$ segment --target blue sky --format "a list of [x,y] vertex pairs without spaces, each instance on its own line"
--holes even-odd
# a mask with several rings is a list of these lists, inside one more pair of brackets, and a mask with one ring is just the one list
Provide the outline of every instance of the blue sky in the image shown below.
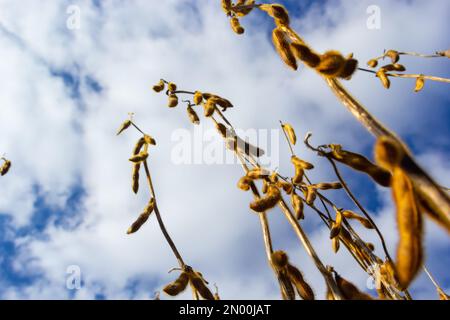
[[[288,70],[277,57],[270,42],[271,21],[261,13],[254,13],[242,21],[247,33],[241,37],[233,34],[219,7],[210,1],[148,1],[99,3],[95,1],[44,1],[38,4],[31,0],[19,5],[13,0],[0,1],[0,45],[4,51],[0,69],[6,86],[0,91],[1,118],[0,151],[13,161],[12,171],[0,181],[0,298],[103,299],[148,299],[174,276],[166,273],[175,264],[153,219],[136,237],[125,237],[125,230],[145,204],[146,194],[135,196],[130,191],[128,154],[138,136],[132,132],[118,138],[113,133],[129,112],[136,112],[136,121],[159,140],[151,164],[159,200],[169,228],[181,250],[213,283],[217,283],[224,298],[277,298],[276,285],[266,264],[257,220],[248,210],[249,196],[234,187],[241,174],[237,165],[174,165],[170,158],[174,142],[169,138],[176,129],[193,130],[182,113],[164,108],[166,100],[148,89],[161,77],[175,81],[183,88],[213,91],[230,99],[237,107],[229,111],[229,118],[239,128],[277,128],[279,119],[291,121],[300,136],[312,130],[316,144],[334,142],[370,156],[374,140],[331,95],[313,72],[302,69],[297,74]],[[425,6],[421,1],[380,1],[382,28],[376,31],[367,30],[365,9],[373,2],[357,1],[281,1],[293,15],[293,26],[318,50],[338,49],[345,53],[353,52],[362,63],[386,49],[427,52],[445,49],[449,46],[445,31],[450,12],[448,2],[435,0],[437,6]],[[372,112],[407,141],[421,163],[445,186],[449,180],[449,97],[446,84],[427,82],[423,93],[413,94],[414,82],[395,79],[389,92],[371,74],[359,73],[346,85]],[[362,175],[354,175],[344,168],[350,184],[376,218],[388,240],[391,252],[395,252],[396,236],[395,218],[389,192],[378,188]],[[323,298],[323,282],[277,211],[270,215],[276,247],[287,250],[312,283],[319,297]],[[304,224],[323,259],[364,288],[366,277],[344,253],[332,255],[326,232],[312,216]],[[448,236],[432,223],[427,223],[426,243],[427,265],[445,288],[450,288],[450,277],[445,270],[450,260]],[[450,64],[443,60],[408,58],[401,58],[410,72],[449,76]],[[298,151],[318,167],[312,178],[334,180],[331,170],[325,162],[299,146]],[[83,287],[77,291],[66,289],[66,267],[77,264],[82,270]],[[412,286],[416,298],[435,298],[434,289],[422,274]],[[81,7],[81,29],[66,29],[67,7],[72,4]],[[286,145],[280,141],[280,171],[290,173]],[[334,194],[342,206],[352,206],[341,194]],[[425,25],[417,23],[422,16],[432,17]],[[368,240],[376,242],[374,234],[367,234]]]

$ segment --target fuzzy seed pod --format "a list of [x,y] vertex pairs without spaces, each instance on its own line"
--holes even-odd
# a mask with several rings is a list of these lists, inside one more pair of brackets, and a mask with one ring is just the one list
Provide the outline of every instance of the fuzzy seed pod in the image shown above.
[[168,89],[170,92],[174,92],[178,89],[177,88],[176,84],[175,84],[171,82],[168,84]]
[[347,218],[348,219],[354,219],[360,222],[365,228],[370,229],[374,229],[374,227],[372,223],[367,219],[361,216],[354,212],[349,210],[346,210],[342,212],[343,216]]
[[196,90],[193,98],[193,101],[196,105],[200,105],[201,104],[203,100],[203,96],[201,92],[197,91]]
[[326,155],[330,156],[333,159],[337,161],[347,165],[354,169],[365,173],[369,175],[376,182],[381,185],[386,187],[390,186],[391,180],[391,174],[386,170],[374,164],[365,157],[359,154],[347,151],[342,149],[341,145],[329,145],[332,151]]
[[283,189],[284,192],[289,195],[290,194],[291,194],[294,188],[293,184],[292,184],[288,182],[282,181],[278,181],[277,186],[282,189]]
[[223,112],[225,112],[228,108],[232,108],[233,107],[232,103],[228,100],[224,98],[220,97],[216,95],[212,95],[209,99],[213,99],[211,100],[217,105],[221,107]]
[[235,7],[239,5],[239,3],[243,3],[240,5],[250,6],[255,4],[255,0],[249,0],[245,1],[243,0],[239,0],[236,4],[233,11],[235,12],[237,16],[242,17],[248,15],[253,9],[252,7],[248,8],[242,8],[238,9]]
[[394,167],[398,166],[404,157],[404,151],[401,145],[393,139],[386,136],[381,136],[377,141],[375,147],[375,159],[378,164],[384,168],[388,170],[393,170]]
[[188,106],[187,109],[188,116],[190,120],[193,124],[198,125],[200,122],[200,120],[197,114],[191,106]]
[[303,180],[304,174],[304,169],[298,166],[296,166],[295,169],[295,175],[292,180],[292,183],[296,185],[301,184]]
[[274,251],[271,256],[271,259],[273,264],[277,270],[281,270],[286,268],[288,264],[289,259],[287,255],[284,251],[278,250],[279,251]]
[[344,67],[339,74],[338,77],[348,80],[350,79],[357,69],[358,65],[358,61],[355,59],[351,58],[346,60]]
[[309,186],[307,186],[306,193],[306,202],[308,205],[312,205],[314,202],[316,198],[317,194],[315,189]]
[[304,205],[303,201],[300,196],[299,196],[295,193],[293,193],[291,197],[291,201],[295,214],[296,219],[299,220],[304,219]]
[[255,168],[253,169],[248,171],[246,175],[248,177],[253,180],[261,179],[268,176],[270,173],[270,172],[264,169],[260,168]]
[[285,33],[282,29],[278,28],[275,28],[272,33],[272,38],[274,46],[279,55],[285,63],[287,65],[294,70],[297,70],[298,66],[297,65],[296,59],[292,51],[289,43],[286,38]]
[[221,3],[223,11],[228,14],[230,12],[232,4],[232,1],[230,0],[222,0]]
[[312,187],[313,187],[320,190],[328,190],[332,189],[335,190],[342,189],[342,184],[339,182],[335,182],[331,183],[321,183],[312,185]]
[[228,142],[231,146],[233,150],[237,150],[242,153],[256,157],[260,157],[264,155],[265,151],[260,148],[255,146],[240,138],[232,134],[230,134],[227,139],[227,144]]
[[156,140],[152,137],[146,134],[144,136],[144,140],[146,144],[151,145],[156,145]]
[[288,12],[285,8],[284,6],[277,4],[263,4],[258,8],[268,13],[271,17],[275,19],[277,26],[288,26],[290,21],[289,20],[289,16]]
[[394,50],[388,50],[384,55],[390,58],[393,64],[397,63],[400,59],[400,56],[398,52]]
[[340,234],[342,228],[342,224],[343,216],[341,211],[337,209],[336,214],[336,220],[332,225],[332,227],[330,231],[330,239],[332,239],[336,237]]
[[180,293],[184,291],[187,286],[189,282],[189,276],[187,272],[182,272],[178,278],[173,282],[164,287],[163,290],[165,293],[171,296],[176,296]]
[[317,54],[311,51],[311,49],[306,45],[302,43],[297,42],[293,42],[291,45],[292,52],[294,53],[295,57],[303,62],[307,65],[312,68],[314,68],[318,66],[320,62],[320,56]]
[[370,242],[366,243],[367,248],[369,248],[369,250],[373,252],[375,249],[375,247],[373,243],[368,243]]
[[423,260],[423,250],[422,246],[423,234],[423,229],[422,216],[419,211],[419,207],[417,199],[415,195],[412,182],[399,167],[394,169],[392,188],[396,207],[397,222],[400,236],[397,251],[397,260],[396,265],[398,281],[402,289],[406,289],[419,272],[421,268]]
[[384,72],[395,71],[401,72],[406,71],[406,69],[403,65],[399,64],[395,63],[397,64],[389,64],[384,66],[380,68],[381,71],[381,68]]
[[143,151],[136,155],[134,155],[128,160],[135,163],[139,163],[146,160],[148,157],[148,153],[145,151]]
[[11,161],[4,159],[3,158],[4,162],[3,164],[0,168],[0,175],[3,176],[7,174],[11,167]]
[[332,248],[334,253],[337,253],[339,250],[340,246],[340,242],[339,237],[336,237],[332,239]]
[[214,113],[216,106],[213,99],[211,98],[209,99],[208,99],[204,105],[204,113],[205,117],[211,117]]
[[269,184],[267,181],[263,180],[262,190],[261,190],[263,194],[267,194],[268,190]]
[[294,285],[296,289],[299,296],[304,300],[315,300],[315,296],[313,291],[309,284],[305,281],[302,274],[300,270],[299,270],[294,266],[288,264],[286,270],[290,280]]
[[139,154],[139,153],[144,145],[146,144],[145,139],[144,137],[141,137],[136,143],[133,149],[133,150],[132,154],[135,155]]
[[309,170],[313,169],[314,167],[312,164],[299,158],[296,156],[292,156],[291,159],[291,163],[296,167],[301,167],[302,169]]
[[337,285],[343,296],[344,296],[345,300],[372,300],[374,299],[370,296],[360,291],[359,290],[355,285],[345,279],[341,277],[337,274],[335,274],[335,277]]
[[369,67],[373,68],[377,67],[378,63],[379,62],[375,59],[372,59],[368,61],[367,64]]
[[230,136],[230,133],[224,124],[220,123],[216,123],[215,126],[217,130],[221,135],[223,138],[227,138],[227,136]]
[[390,88],[390,81],[388,77],[383,69],[380,69],[376,74],[379,78],[385,88],[388,89]]
[[159,83],[154,86],[153,85],[153,90],[156,92],[160,92],[164,90],[165,86],[165,84],[163,80],[162,79]]
[[131,234],[137,232],[141,227],[148,219],[151,213],[153,212],[155,204],[155,200],[153,197],[149,202],[144,210],[138,218],[131,226],[127,231],[127,234]]
[[283,129],[286,133],[292,145],[295,145],[297,141],[297,137],[296,136],[295,131],[291,125],[287,123],[281,125]]
[[250,204],[250,208],[256,212],[260,213],[268,210],[274,207],[278,202],[281,198],[281,194],[279,189],[275,186],[271,184],[268,188],[268,191],[265,197],[260,198],[254,201]]
[[123,122],[119,129],[117,133],[117,135],[119,135],[128,128],[129,128],[132,123],[131,120],[125,120],[127,121]]
[[192,285],[198,292],[203,299],[208,300],[214,300],[214,296],[210,290],[207,287],[204,280],[202,278],[197,272],[193,271],[188,273],[189,279]]
[[420,91],[424,88],[425,80],[423,76],[421,76],[416,79],[415,89],[414,90],[416,93]]
[[171,94],[169,95],[168,106],[169,108],[173,108],[177,106],[178,104],[178,99],[177,95],[173,94]]
[[245,176],[241,178],[238,183],[238,188],[244,191],[246,191],[250,190],[250,186],[253,180],[250,178],[246,176]]
[[132,190],[136,195],[139,189],[139,177],[140,163],[136,163],[133,167],[132,176]]
[[345,67],[346,59],[337,51],[329,51],[322,55],[321,56],[321,60],[319,64],[316,68],[318,72],[329,77],[334,77],[338,76]]
[[241,26],[238,18],[236,17],[232,17],[230,20],[231,25],[232,29],[235,33],[240,35],[244,33],[245,31],[245,29]]

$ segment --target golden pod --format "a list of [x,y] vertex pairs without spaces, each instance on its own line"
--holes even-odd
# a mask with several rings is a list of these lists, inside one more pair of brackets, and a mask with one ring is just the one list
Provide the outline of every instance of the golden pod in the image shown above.
[[396,208],[397,223],[399,232],[399,240],[397,248],[397,260],[396,262],[397,276],[401,289],[406,289],[419,272],[420,272],[423,260],[423,250],[422,246],[423,234],[423,229],[422,216],[420,212],[417,198],[415,194],[412,182],[409,178],[400,168],[396,167],[394,170],[392,187]]
[[277,25],[288,26],[289,24],[289,16],[288,12],[284,6],[277,4],[264,4],[262,5],[258,8],[266,12],[273,18],[274,18]]
[[230,12],[232,5],[232,1],[230,0],[222,0],[221,3],[223,11],[228,14]]
[[178,278],[173,282],[164,287],[163,290],[165,293],[171,296],[176,296],[180,293],[184,291],[187,286],[189,282],[189,276],[187,272],[182,272]]
[[293,52],[295,57],[303,62],[310,67],[313,68],[317,67],[317,66],[320,62],[320,56],[317,54],[311,51],[311,50],[306,44],[298,42],[292,42],[291,45],[292,52]]
[[332,189],[336,190],[338,189],[342,189],[342,184],[339,182],[335,182],[331,183],[322,183],[311,185],[315,188],[321,190],[328,190]]
[[228,138],[226,137],[230,136],[230,132],[229,131],[224,124],[220,123],[216,123],[215,126],[217,130],[223,138]]
[[345,300],[372,300],[374,299],[370,296],[362,292],[353,284],[347,280],[341,277],[337,274],[335,274],[335,277],[336,283],[339,289]]
[[249,6],[251,6],[255,4],[255,0],[249,0],[245,1],[243,0],[239,0],[236,4],[233,11],[240,17],[248,15],[253,9],[253,7],[245,8],[236,8],[237,5],[238,7],[238,3],[242,3],[242,5]]
[[330,231],[330,239],[332,239],[336,237],[340,234],[342,227],[343,215],[341,210],[336,210],[336,220],[332,225],[332,227]]
[[177,106],[178,104],[178,98],[176,94],[171,94],[169,95],[168,106],[169,108],[173,108]]
[[339,75],[345,66],[346,59],[337,51],[329,51],[320,56],[321,60],[319,64],[316,68],[317,71],[322,74],[331,77],[335,77]]
[[295,214],[296,219],[299,220],[304,219],[304,205],[303,201],[300,196],[299,196],[295,193],[293,193],[291,197],[291,203],[293,207]]
[[139,177],[140,163],[136,163],[133,167],[132,174],[132,190],[136,195],[139,189]]
[[284,251],[278,250],[279,251],[274,251],[271,255],[271,260],[276,269],[280,270],[286,268],[288,264],[289,259],[287,255]]
[[188,273],[190,282],[192,286],[193,286],[203,299],[208,300],[214,300],[214,296],[210,290],[206,286],[205,282],[199,274],[194,271]]
[[156,145],[156,140],[152,137],[146,134],[144,136],[144,140],[146,144],[151,145]]
[[300,270],[294,266],[288,264],[286,270],[289,277],[289,278],[294,285],[296,289],[299,296],[304,300],[315,300],[315,296],[313,291],[309,284],[305,281],[303,276]]
[[262,190],[261,190],[263,194],[266,194],[268,191],[269,183],[267,181],[263,180]]
[[212,101],[217,105],[221,107],[223,112],[227,110],[228,108],[232,108],[233,106],[233,104],[228,100],[224,98],[220,97],[216,95],[212,95],[214,96],[211,96]]
[[304,169],[302,167],[296,166],[295,169],[295,175],[292,180],[292,183],[296,185],[301,184],[303,180],[304,174]]
[[314,165],[297,157],[298,156],[293,155],[291,158],[291,163],[296,167],[300,167],[306,170],[310,170],[314,168]]
[[252,179],[246,176],[245,176],[241,178],[240,179],[238,183],[238,188],[244,191],[246,191],[250,190],[251,185],[252,181]]
[[214,113],[216,106],[213,99],[211,98],[209,99],[208,99],[204,105],[204,116],[207,117],[211,117]]
[[340,242],[339,237],[336,237],[332,239],[332,248],[334,253],[337,253],[339,250],[340,246]]
[[343,216],[347,218],[348,219],[354,219],[360,222],[365,228],[370,229],[374,229],[374,225],[367,219],[361,216],[354,212],[349,210],[346,210],[342,212]]
[[153,90],[156,92],[160,92],[164,90],[165,86],[165,84],[163,80],[162,79],[159,83],[153,86]]
[[367,248],[369,248],[369,250],[373,252],[375,249],[375,247],[373,243],[368,243],[370,242],[366,243]]
[[425,80],[423,76],[419,76],[416,80],[415,88],[414,91],[417,92],[421,91],[424,88]]
[[149,202],[144,210],[138,218],[130,227],[127,231],[127,234],[131,234],[137,232],[141,227],[148,219],[150,215],[153,211],[154,210],[155,202],[154,198],[152,198]]
[[377,67],[378,63],[379,62],[375,59],[372,59],[368,61],[367,64],[369,67],[373,68]]
[[282,188],[285,193],[289,195],[290,194],[293,192],[294,188],[293,184],[285,181],[279,181],[277,185],[278,185],[279,188]]
[[3,176],[7,174],[11,167],[11,161],[9,160],[3,159],[4,161],[3,165],[0,168],[0,175]]
[[391,88],[390,87],[390,81],[388,77],[383,69],[380,69],[376,74],[378,78],[379,78],[382,83],[383,86],[387,89]]
[[394,50],[388,50],[384,55],[390,58],[393,64],[397,63],[400,59],[400,56],[398,52]]
[[396,141],[392,138],[385,136],[381,136],[377,141],[375,145],[375,159],[378,164],[384,168],[391,171],[394,167],[398,166],[404,157],[404,151],[402,146]]
[[136,155],[141,151],[142,147],[146,144],[145,139],[144,137],[141,137],[136,143],[133,149],[132,155]]
[[135,163],[138,163],[144,161],[148,158],[148,153],[144,151],[141,152],[136,155],[134,155],[128,160]]
[[285,33],[281,28],[275,28],[272,33],[272,40],[276,50],[279,55],[285,63],[287,65],[294,70],[297,70],[297,64],[296,59],[292,51],[289,43],[286,38]]
[[119,135],[128,128],[129,128],[132,123],[131,120],[125,120],[127,121],[123,122],[119,129],[117,133],[117,135]]
[[317,196],[316,190],[313,188],[309,186],[307,186],[306,193],[306,199],[305,199],[307,204],[312,206]]
[[330,156],[333,159],[346,165],[354,169],[365,173],[369,175],[376,182],[381,185],[386,187],[390,186],[391,180],[391,174],[386,170],[374,164],[365,157],[359,154],[344,150],[342,148],[340,145],[329,145],[332,151],[326,155]]
[[230,20],[231,26],[233,31],[237,34],[243,34],[245,31],[245,29],[241,26],[238,18],[236,17],[232,17]]
[[291,144],[295,145],[297,141],[297,139],[295,131],[291,125],[287,123],[283,124],[282,123],[282,127],[284,131],[287,135],[289,140],[291,143]]
[[256,212],[260,213],[270,209],[274,207],[278,202],[281,198],[281,194],[279,189],[275,186],[273,185],[268,186],[268,191],[266,195],[250,203],[250,208]]
[[248,171],[246,175],[248,177],[251,179],[255,180],[264,178],[265,177],[269,176],[270,172],[264,169],[260,168],[255,168],[253,169]]
[[351,59],[347,59],[343,68],[338,75],[338,77],[348,80],[350,79],[357,69],[358,65],[358,61],[356,59],[350,58]]
[[188,116],[190,120],[193,124],[198,125],[200,122],[200,120],[197,114],[194,109],[190,106],[188,106],[187,109]]
[[199,91],[195,91],[193,98],[193,102],[197,105],[200,105],[201,104],[203,100],[203,96],[201,92]]
[[168,85],[168,90],[171,92],[175,92],[177,89],[177,87],[175,83],[170,82]]

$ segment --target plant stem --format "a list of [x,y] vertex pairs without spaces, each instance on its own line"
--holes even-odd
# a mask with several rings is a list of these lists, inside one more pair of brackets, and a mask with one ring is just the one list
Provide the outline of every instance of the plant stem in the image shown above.
[[176,246],[168,233],[166,228],[164,224],[157,204],[155,192],[152,181],[149,168],[148,167],[147,161],[145,159],[144,164],[144,166],[151,194],[151,195],[155,200],[155,202],[154,209],[157,220],[161,230],[167,242],[171,248],[179,264],[182,269],[186,266]]

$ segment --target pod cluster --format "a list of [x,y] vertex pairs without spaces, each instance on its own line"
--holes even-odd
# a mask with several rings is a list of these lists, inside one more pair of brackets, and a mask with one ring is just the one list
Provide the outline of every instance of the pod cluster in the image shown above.
[[190,266],[185,266],[182,271],[178,278],[164,287],[162,291],[171,296],[176,296],[185,290],[189,283],[193,290],[195,294],[199,294],[203,299],[208,300],[214,300],[218,299],[218,295],[213,295],[207,286],[208,282],[205,280],[200,272],[193,270]]

